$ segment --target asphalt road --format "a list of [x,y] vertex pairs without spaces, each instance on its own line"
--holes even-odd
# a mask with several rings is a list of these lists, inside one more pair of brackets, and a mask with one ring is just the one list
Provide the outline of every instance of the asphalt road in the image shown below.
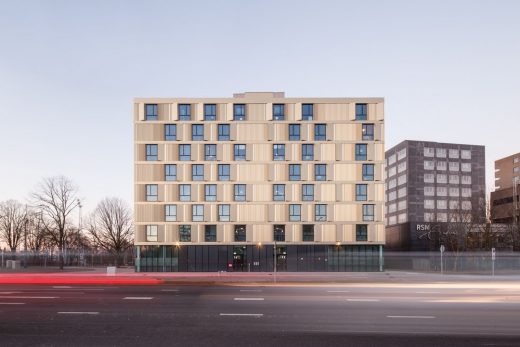
[[261,284],[249,285],[241,283],[221,285],[159,285],[143,286],[71,285],[67,286],[15,285],[0,285],[0,345],[5,346],[297,346],[520,346],[520,285],[515,282],[463,282],[409,283],[287,284]]

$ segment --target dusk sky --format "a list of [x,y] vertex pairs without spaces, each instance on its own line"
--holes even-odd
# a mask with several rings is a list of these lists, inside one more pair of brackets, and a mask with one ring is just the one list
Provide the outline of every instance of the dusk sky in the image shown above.
[[486,145],[487,191],[493,188],[494,160],[520,151],[520,115],[518,98],[520,94],[520,1],[178,1],[4,1],[0,3],[0,115],[2,122],[0,138],[1,167],[0,174],[0,200],[18,199],[24,202],[43,176],[65,175],[77,184],[86,209],[91,210],[104,196],[118,196],[133,204],[133,153],[132,102],[134,97],[231,97],[234,92],[255,91],[284,91],[287,97],[385,97],[386,148],[406,139]]

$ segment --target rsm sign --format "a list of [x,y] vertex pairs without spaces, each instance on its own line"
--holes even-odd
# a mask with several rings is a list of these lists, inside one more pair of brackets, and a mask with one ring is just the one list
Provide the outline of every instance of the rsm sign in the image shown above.
[[431,231],[431,225],[429,224],[416,224],[416,231]]

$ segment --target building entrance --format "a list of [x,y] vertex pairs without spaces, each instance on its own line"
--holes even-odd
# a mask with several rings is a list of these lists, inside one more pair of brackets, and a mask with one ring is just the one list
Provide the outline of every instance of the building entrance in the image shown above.
[[246,246],[234,246],[233,249],[233,271],[247,271],[246,252]]

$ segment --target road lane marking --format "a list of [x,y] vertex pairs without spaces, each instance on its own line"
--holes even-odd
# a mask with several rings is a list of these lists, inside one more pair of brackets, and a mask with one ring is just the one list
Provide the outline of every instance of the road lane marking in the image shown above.
[[385,316],[388,318],[393,318],[410,319],[433,319],[437,317],[433,316],[394,316],[390,315],[392,316]]
[[70,289],[73,287],[69,286],[53,286],[54,289]]
[[265,299],[263,298],[234,298],[235,301],[262,301]]
[[329,290],[326,292],[331,293],[348,293],[351,291],[345,290]]
[[261,317],[264,315],[262,314],[244,313],[220,313],[220,316],[248,316],[257,317]]
[[163,289],[160,291],[165,292],[179,292],[179,289]]
[[240,292],[262,292],[262,290],[258,289],[241,289]]
[[0,299],[56,299],[60,297],[50,296],[0,296]]
[[3,291],[5,292],[0,292],[0,295],[15,294],[20,293],[22,292],[16,291]]
[[154,298],[152,297],[125,297],[122,299],[127,300],[150,300]]
[[378,302],[381,300],[377,299],[372,299],[364,298],[366,299],[361,298],[359,299],[347,299],[347,301],[352,302]]
[[436,291],[417,291],[414,293],[419,294],[440,294],[440,292]]
[[22,305],[26,303],[12,302],[0,302],[0,305]]
[[56,313],[60,314],[64,314],[81,315],[97,315],[100,313],[98,312],[90,312],[66,311],[63,311],[59,312]]

